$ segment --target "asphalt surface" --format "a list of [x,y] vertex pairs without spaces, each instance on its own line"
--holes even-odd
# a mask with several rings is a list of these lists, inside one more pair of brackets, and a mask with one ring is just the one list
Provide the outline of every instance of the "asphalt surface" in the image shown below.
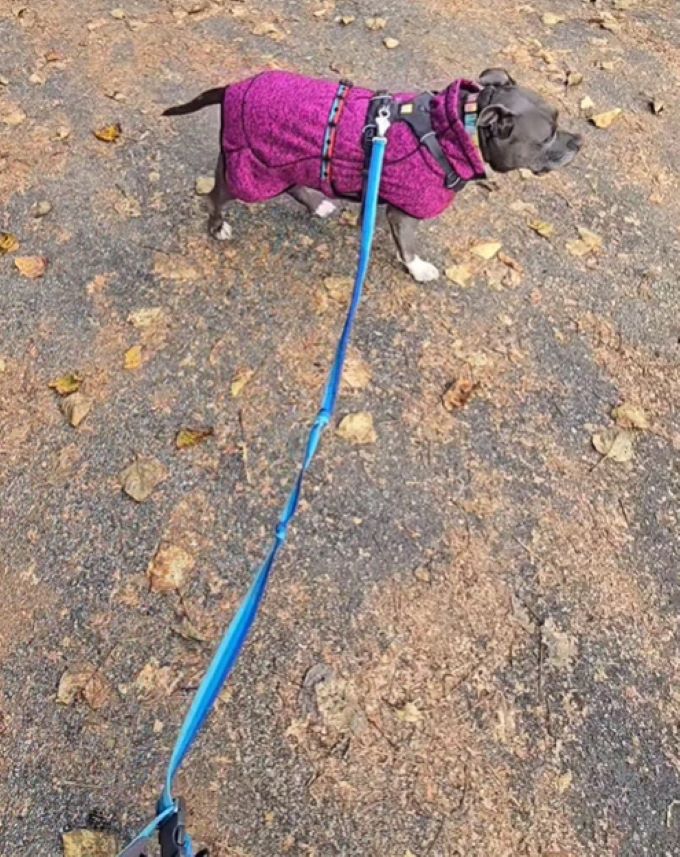
[[[367,370],[342,396],[338,417],[364,410],[372,415],[377,440],[358,446],[328,431],[308,482],[304,502],[253,637],[177,788],[189,802],[194,837],[216,857],[282,855],[394,855],[398,857],[667,857],[680,854],[679,562],[680,224],[680,19],[673,0],[515,3],[442,0],[332,3],[131,0],[123,3],[0,2],[0,228],[21,243],[0,259],[0,855],[61,855],[61,833],[78,827],[111,831],[121,844],[151,815],[177,728],[213,649],[266,545],[294,473],[341,324],[358,247],[352,215],[313,221],[290,200],[233,209],[234,242],[218,246],[205,233],[205,200],[194,192],[197,177],[211,175],[217,151],[218,116],[213,111],[169,122],[159,112],[208,88],[273,66],[399,90],[432,88],[497,64],[559,105],[566,126],[585,134],[585,148],[571,168],[542,180],[500,175],[462,194],[454,210],[423,228],[423,254],[441,268],[468,267],[465,287],[446,278],[419,287],[403,272],[381,227],[352,357]],[[630,461],[605,460],[591,445],[594,433],[617,427],[611,409],[623,402],[645,414],[645,428],[633,428]],[[167,477],[139,504],[120,490],[119,473],[139,455],[159,460]],[[189,557],[179,591],[150,591],[147,570],[159,548],[169,544]],[[77,429],[68,424],[51,381],[76,372],[92,409]],[[460,377],[475,384],[470,400],[449,412],[441,396]],[[177,449],[176,433],[187,426],[214,430],[193,449]],[[14,265],[21,256],[47,258],[45,276],[31,280]],[[602,240],[588,255],[573,255],[581,226]],[[595,128],[587,114],[622,109],[611,128]],[[501,255],[484,263],[470,248],[501,241]],[[115,143],[101,142],[92,132],[117,122],[123,131]],[[139,344],[142,365],[126,369],[126,352]],[[69,699],[63,675],[87,677]],[[550,237],[537,235],[533,220],[552,226]],[[385,29],[369,29],[368,18],[384,17]],[[147,327],[133,313],[155,310]],[[252,371],[237,397],[232,384]]]

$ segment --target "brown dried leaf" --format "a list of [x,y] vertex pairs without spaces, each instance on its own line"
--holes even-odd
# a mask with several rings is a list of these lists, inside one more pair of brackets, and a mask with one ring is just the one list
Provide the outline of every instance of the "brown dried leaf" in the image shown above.
[[142,364],[142,345],[134,345],[127,350],[124,355],[124,369],[132,371],[139,369]]
[[255,375],[255,371],[251,369],[239,369],[232,378],[231,387],[231,394],[234,399],[240,396],[247,385]]
[[184,449],[191,448],[196,446],[214,434],[214,429],[210,427],[206,428],[183,428],[177,433],[175,441],[177,449]]
[[93,403],[91,398],[79,392],[75,392],[62,400],[61,409],[64,415],[73,427],[77,427],[82,423],[89,413],[92,407]]
[[147,572],[150,588],[153,592],[167,592],[179,590],[183,585],[189,572],[195,567],[195,560],[193,556],[179,546],[168,544],[160,547],[148,567]]
[[577,86],[583,83],[584,77],[582,73],[575,71],[570,70],[566,72],[565,80],[566,86],[571,87]]
[[53,389],[61,396],[66,396],[78,391],[82,382],[82,378],[74,373],[67,373],[48,383],[49,388]]
[[14,234],[5,232],[0,232],[0,255],[2,255],[14,252],[19,248],[20,242]]
[[401,708],[396,710],[396,715],[398,719],[407,724],[414,724],[420,722],[423,718],[423,714],[414,703],[408,702]]
[[468,402],[475,389],[479,386],[479,382],[474,382],[468,378],[460,377],[448,387],[442,396],[442,403],[445,409],[450,412],[462,407]]
[[81,663],[66,670],[61,677],[57,692],[57,701],[64,705],[71,705],[80,700],[84,700],[92,710],[99,710],[107,704],[111,693],[111,689],[108,683],[102,675],[99,669],[87,663]]
[[370,413],[364,411],[346,415],[340,422],[336,431],[337,435],[343,439],[352,443],[361,445],[375,443],[377,439],[372,416]]
[[101,127],[93,131],[94,136],[99,140],[103,142],[110,143],[116,142],[120,137],[122,133],[122,128],[119,122],[113,124]]
[[581,240],[594,252],[601,250],[603,243],[603,238],[585,227],[577,227]]
[[551,12],[547,12],[543,14],[542,19],[543,23],[548,26],[555,26],[561,23],[564,23],[565,19],[563,16],[558,15]]
[[629,429],[647,430],[651,427],[649,420],[642,408],[628,403],[623,403],[612,409],[612,417],[620,428]]
[[631,432],[617,428],[610,428],[594,434],[592,438],[592,442],[594,447],[603,457],[621,463],[629,462],[633,457],[634,452],[632,440],[633,436]]
[[614,109],[593,115],[589,118],[593,125],[600,129],[607,129],[613,125],[622,115],[623,111],[621,108],[614,108]]
[[332,299],[342,303],[348,303],[352,292],[353,282],[350,277],[332,276],[324,279],[323,283],[324,287]]
[[64,857],[116,857],[118,850],[118,844],[115,836],[109,833],[82,829],[68,832],[62,834]]
[[152,307],[148,308],[142,308],[133,312],[128,315],[128,322],[138,329],[145,329],[150,327],[159,322],[163,319],[163,309],[160,307]]
[[360,390],[364,389],[370,384],[371,378],[371,370],[357,351],[353,350],[348,353],[346,360],[342,378],[343,388],[347,388],[351,390]]
[[47,261],[44,257],[34,256],[29,257],[18,257],[13,260],[16,267],[22,275],[30,279],[38,279],[44,276],[47,269]]
[[168,472],[162,463],[155,458],[139,457],[120,472],[119,478],[123,491],[137,502],[143,502],[150,496],[156,487],[168,478]]
[[356,20],[356,16],[352,15],[343,15],[338,18],[337,21],[344,26],[348,26]]

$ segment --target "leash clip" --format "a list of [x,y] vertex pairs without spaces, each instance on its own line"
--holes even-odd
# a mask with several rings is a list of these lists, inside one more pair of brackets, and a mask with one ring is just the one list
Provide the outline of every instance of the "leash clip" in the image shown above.
[[377,131],[377,136],[383,138],[386,136],[387,131],[391,125],[390,118],[391,113],[390,108],[386,106],[381,106],[375,119],[375,124]]
[[186,809],[184,800],[181,798],[176,798],[175,803],[175,812],[170,815],[160,826],[158,830],[158,834],[160,846],[161,857],[185,857],[186,831]]

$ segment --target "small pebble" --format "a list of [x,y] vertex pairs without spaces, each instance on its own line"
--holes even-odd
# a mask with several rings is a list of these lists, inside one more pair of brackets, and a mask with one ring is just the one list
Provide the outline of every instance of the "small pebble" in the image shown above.
[[52,211],[52,204],[47,200],[42,200],[37,202],[33,208],[33,212],[32,213],[35,218],[40,218],[45,216]]

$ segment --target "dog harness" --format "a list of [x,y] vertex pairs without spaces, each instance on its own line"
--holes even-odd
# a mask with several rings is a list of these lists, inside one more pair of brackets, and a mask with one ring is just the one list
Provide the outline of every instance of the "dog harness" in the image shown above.
[[318,189],[330,198],[360,199],[366,164],[365,148],[370,142],[375,116],[381,105],[389,103],[391,121],[380,189],[380,200],[418,219],[435,218],[449,206],[466,182],[485,177],[485,166],[479,150],[466,128],[464,106],[479,90],[478,84],[460,79],[438,93],[380,93],[351,85],[348,81],[336,82],[310,78],[281,71],[269,71],[227,87],[223,99],[221,140],[226,182],[232,197],[247,202],[264,202],[296,186]]

